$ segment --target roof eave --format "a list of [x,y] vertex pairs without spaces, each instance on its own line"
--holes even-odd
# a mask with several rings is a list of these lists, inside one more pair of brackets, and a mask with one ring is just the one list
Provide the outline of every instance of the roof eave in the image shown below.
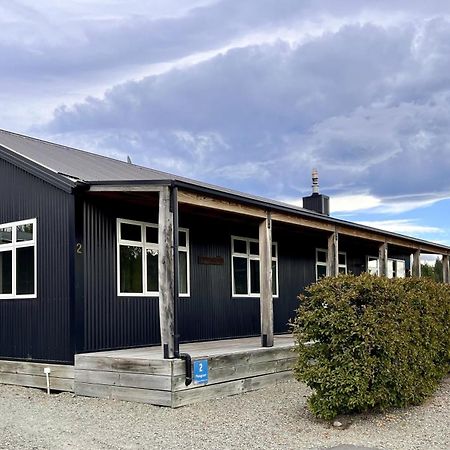
[[76,186],[77,183],[70,180],[66,177],[52,170],[25,157],[11,149],[3,145],[0,145],[0,157],[9,163],[40,179],[65,192],[71,193]]

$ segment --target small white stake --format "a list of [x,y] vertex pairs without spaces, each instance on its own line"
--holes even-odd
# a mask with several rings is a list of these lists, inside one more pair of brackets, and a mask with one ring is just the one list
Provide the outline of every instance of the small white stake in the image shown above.
[[44,370],[45,375],[46,375],[47,393],[49,396],[50,394],[50,386],[49,375],[51,371],[52,370],[48,367],[45,367]]

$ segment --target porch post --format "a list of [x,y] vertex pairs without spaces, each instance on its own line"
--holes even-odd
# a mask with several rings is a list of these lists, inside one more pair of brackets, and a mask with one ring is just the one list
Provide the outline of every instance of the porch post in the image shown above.
[[450,283],[449,270],[449,255],[442,255],[443,273],[443,282],[447,284]]
[[262,347],[272,347],[274,339],[273,334],[273,302],[272,279],[272,225],[269,211],[266,218],[259,224],[259,243],[260,265],[260,301],[261,323],[261,343]]
[[421,277],[421,268],[420,257],[421,253],[420,249],[417,249],[413,254],[412,277]]
[[158,229],[159,249],[158,270],[159,268],[159,310],[160,320],[161,342],[164,358],[174,358],[174,271],[173,248],[173,213],[170,208],[170,191],[168,186],[163,186],[159,195],[159,225]]
[[339,265],[338,258],[339,254],[338,241],[338,233],[334,231],[328,239],[328,262],[327,260],[328,268],[328,272],[329,276],[337,276],[339,273]]
[[385,241],[385,243],[381,244],[379,248],[379,276],[388,276],[388,245]]

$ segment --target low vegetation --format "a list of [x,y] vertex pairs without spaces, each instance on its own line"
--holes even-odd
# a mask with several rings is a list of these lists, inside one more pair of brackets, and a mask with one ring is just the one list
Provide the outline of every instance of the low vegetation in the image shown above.
[[347,275],[336,277],[327,277],[309,287],[301,298],[295,321],[292,325],[297,344],[298,359],[294,370],[297,380],[304,382],[314,391],[309,400],[309,407],[316,416],[329,420],[340,414],[419,404],[436,389],[441,379],[449,372],[450,364],[450,286],[422,278],[390,279],[364,274],[360,276]]

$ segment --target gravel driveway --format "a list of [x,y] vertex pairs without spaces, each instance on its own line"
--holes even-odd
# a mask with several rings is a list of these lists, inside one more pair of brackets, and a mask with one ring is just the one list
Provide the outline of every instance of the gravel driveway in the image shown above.
[[258,391],[184,407],[176,410],[141,404],[77,397],[67,393],[47,395],[41,390],[0,385],[0,449],[120,449],[124,448],[169,449],[181,448],[188,449],[313,449],[333,447],[342,444],[349,444],[386,449],[437,449],[442,450],[450,448],[450,377],[443,382],[437,394],[423,405],[402,411],[395,410],[385,414],[351,416],[342,419],[345,429],[334,428],[327,423],[315,420],[306,410],[306,398],[309,392],[305,386],[295,381],[286,382]]

